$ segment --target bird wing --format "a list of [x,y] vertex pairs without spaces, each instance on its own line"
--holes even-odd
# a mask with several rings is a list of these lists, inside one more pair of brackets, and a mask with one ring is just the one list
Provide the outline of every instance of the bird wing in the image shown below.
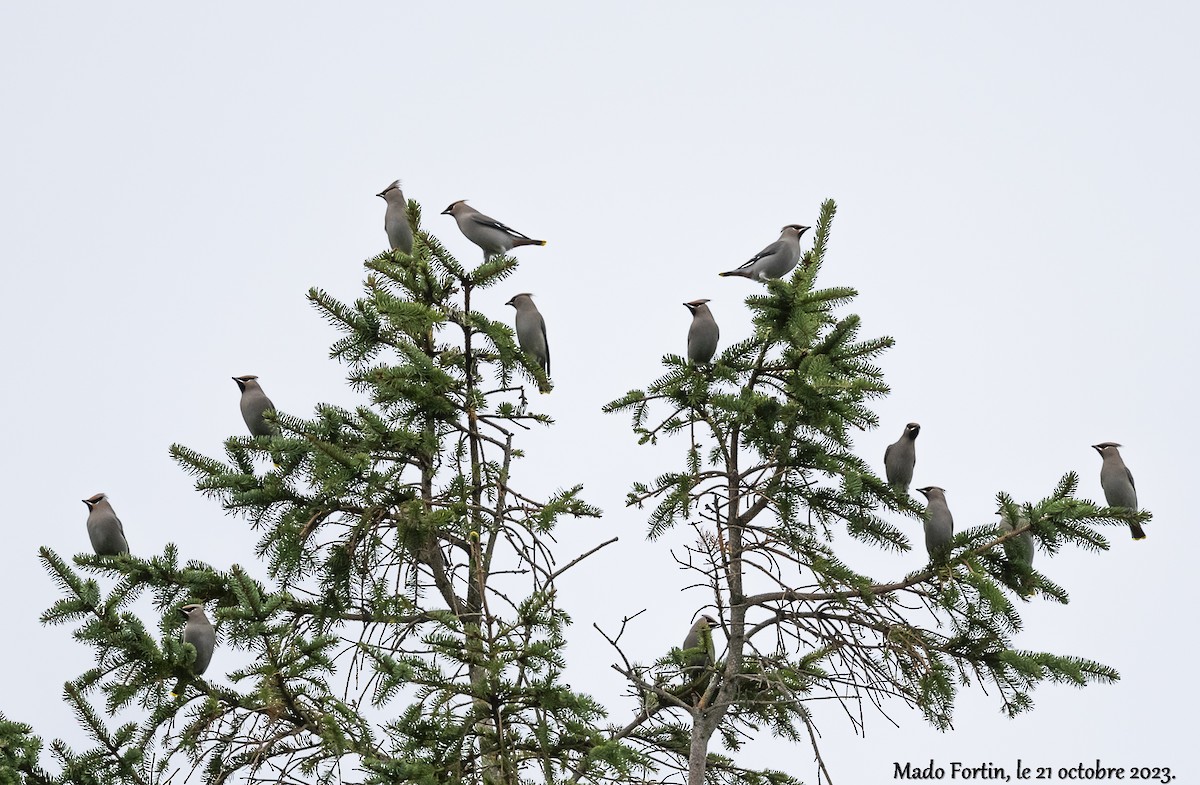
[[1129,469],[1126,466],[1126,473],[1130,483],[1136,493],[1136,488],[1133,477]]
[[124,532],[122,523],[118,517],[114,515],[114,519],[118,527],[118,530],[124,538]]
[[492,218],[482,214],[475,214],[471,216],[471,220],[483,226],[500,230],[508,233],[513,236],[524,239],[529,240],[533,239]]
[[544,344],[546,357],[546,373],[548,377],[550,374],[550,355],[545,323],[544,319],[539,312],[538,316]]
[[783,241],[777,240],[763,249],[737,269],[742,270],[750,267],[765,257],[772,256],[779,252],[783,245]]
[[894,446],[894,444],[889,444],[885,450],[884,459],[885,465],[887,461],[891,450]]

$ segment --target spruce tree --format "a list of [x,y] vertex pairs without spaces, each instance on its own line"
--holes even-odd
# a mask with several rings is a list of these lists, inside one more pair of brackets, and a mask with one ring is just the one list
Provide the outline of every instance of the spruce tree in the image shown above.
[[[837,312],[857,295],[851,287],[815,288],[826,253],[836,205],[822,204],[813,246],[788,280],[773,280],[745,301],[753,314],[754,334],[723,349],[710,365],[697,366],[676,355],[666,356],[662,378],[607,405],[607,411],[630,413],[634,432],[642,444],[683,443],[679,468],[633,484],[627,504],[649,509],[648,534],[652,539],[681,524],[695,529],[695,543],[681,559],[707,591],[706,606],[719,620],[725,642],[698,696],[679,686],[692,682],[678,652],[648,666],[627,663],[622,670],[647,707],[629,726],[611,732],[684,773],[690,785],[707,781],[751,784],[797,782],[786,773],[760,769],[709,750],[714,734],[733,752],[763,726],[776,736],[811,745],[821,776],[827,778],[812,709],[822,700],[880,707],[895,699],[917,710],[938,729],[949,728],[957,690],[965,684],[993,685],[1005,712],[1012,716],[1032,707],[1031,689],[1043,680],[1081,685],[1118,679],[1115,670],[1087,659],[1013,649],[1012,637],[1022,623],[1011,597],[1035,594],[1066,604],[1067,592],[1030,566],[1027,554],[1005,545],[1028,532],[1051,555],[1067,544],[1098,551],[1108,546],[1095,524],[1118,525],[1128,516],[1074,497],[1079,478],[1069,472],[1044,499],[1019,505],[1001,491],[996,498],[1005,517],[1023,524],[1005,535],[994,525],[961,528],[946,559],[898,579],[881,580],[861,573],[836,556],[831,540],[841,533],[874,547],[897,552],[911,549],[909,538],[885,516],[921,518],[923,507],[885,483],[853,450],[853,434],[878,425],[868,403],[889,392],[875,360],[894,342],[888,337],[860,339],[860,317]],[[846,711],[856,730],[860,712]]]
[[[170,454],[196,478],[196,487],[261,533],[256,556],[266,563],[270,585],[254,580],[236,564],[225,569],[182,559],[173,546],[156,556],[76,556],[73,565],[46,548],[40,557],[65,594],[43,616],[44,623],[76,625],[75,638],[95,649],[96,666],[65,685],[65,695],[96,746],[79,753],[56,741],[51,749],[63,771],[54,778],[36,765],[39,739],[20,723],[0,723],[0,746],[7,764],[33,782],[155,783],[180,771],[214,784],[236,776],[283,782],[517,783],[524,778],[555,781],[604,740],[595,731],[602,707],[561,682],[566,613],[557,603],[556,582],[579,558],[561,564],[552,535],[560,520],[599,516],[575,485],[543,499],[521,490],[519,436],[530,428],[552,425],[526,392],[549,384],[541,368],[519,351],[511,329],[472,308],[475,293],[506,281],[518,263],[501,256],[468,270],[423,230],[412,255],[390,251],[366,262],[365,295],[348,305],[315,288],[307,298],[340,334],[330,354],[348,367],[348,382],[369,401],[353,408],[321,404],[310,419],[276,411],[277,435],[228,438],[222,460],[174,444]],[[205,602],[221,635],[208,678],[189,675],[195,651],[179,642],[181,604]],[[625,777],[638,756],[620,747],[603,750],[601,771]],[[252,665],[228,673],[229,687],[212,677],[233,649],[252,653]],[[151,598],[157,617],[148,624],[126,607],[143,595]],[[410,219],[420,227],[420,207],[410,201]],[[116,581],[107,592],[88,574]],[[113,728],[111,716],[135,718]]]
[[[0,716],[0,783],[159,783],[167,780],[379,783],[666,782],[792,783],[793,775],[750,767],[712,749],[714,735],[731,754],[760,729],[812,748],[823,770],[811,702],[825,699],[911,706],[938,728],[948,728],[958,688],[971,682],[994,687],[1009,715],[1030,709],[1032,687],[1045,680],[1081,684],[1118,678],[1114,670],[1087,660],[1011,648],[1021,622],[1013,598],[1068,599],[1012,542],[1028,533],[1049,555],[1068,544],[1099,550],[1108,547],[1095,525],[1124,523],[1121,514],[1075,498],[1077,479],[1069,473],[1042,501],[1019,504],[1002,492],[996,498],[1013,531],[983,525],[959,531],[945,560],[900,578],[880,580],[854,570],[831,547],[838,534],[896,553],[912,546],[890,517],[920,518],[922,507],[884,483],[853,450],[853,433],[877,425],[869,403],[889,391],[875,362],[891,339],[859,339],[860,318],[836,313],[856,295],[850,287],[815,289],[835,211],[831,201],[822,206],[813,248],[788,280],[772,281],[747,299],[756,329],[703,367],[667,355],[663,377],[606,407],[632,416],[634,433],[646,444],[683,444],[681,467],[634,486],[627,503],[649,509],[649,537],[686,524],[697,536],[685,559],[705,587],[715,629],[650,664],[619,662],[638,707],[624,724],[609,725],[600,703],[562,683],[565,613],[555,589],[559,577],[613,540],[568,559],[558,552],[553,534],[560,521],[598,517],[576,484],[542,499],[521,489],[519,436],[552,422],[536,409],[537,390],[550,385],[540,366],[518,350],[511,329],[474,310],[473,297],[509,278],[517,261],[502,255],[468,270],[420,227],[420,209],[409,202],[416,240],[413,256],[393,251],[368,260],[364,296],[345,304],[314,288],[308,300],[339,334],[330,355],[347,367],[349,386],[367,400],[359,406],[320,405],[311,418],[276,411],[273,436],[229,437],[221,459],[175,444],[170,452],[206,494],[261,533],[258,550],[266,582],[236,564],[223,568],[184,559],[173,545],[156,555],[63,557],[45,548],[40,557],[64,595],[42,617],[47,624],[73,624],[75,638],[95,651],[96,665],[65,685],[64,695],[94,744],[83,751],[52,741],[53,765],[42,763],[43,740],[27,725]],[[221,634],[212,666],[202,677],[190,674],[196,651],[180,642],[180,606],[202,601]],[[251,664],[227,669],[220,663],[235,651]]]

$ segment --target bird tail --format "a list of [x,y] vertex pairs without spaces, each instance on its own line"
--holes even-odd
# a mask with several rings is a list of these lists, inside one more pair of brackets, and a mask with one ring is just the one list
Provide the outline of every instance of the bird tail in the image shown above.
[[539,384],[539,392],[542,394],[548,394],[553,388],[549,381],[544,384]]
[[513,242],[513,247],[518,247],[528,245],[546,246],[547,241],[528,238],[516,238]]
[[1132,535],[1132,539],[1137,540],[1142,540],[1146,538],[1145,532],[1140,524],[1134,523],[1129,524]]
[[719,273],[719,277],[745,277],[749,278],[751,276],[749,274],[743,271],[739,270],[732,270],[728,271]]

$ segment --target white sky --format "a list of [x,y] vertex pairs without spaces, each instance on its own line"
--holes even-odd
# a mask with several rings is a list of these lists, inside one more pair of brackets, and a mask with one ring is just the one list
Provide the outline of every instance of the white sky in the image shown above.
[[[0,7],[0,173],[7,302],[1,318],[8,382],[0,396],[9,423],[0,472],[10,513],[0,564],[7,601],[0,606],[0,710],[48,735],[80,739],[59,690],[91,661],[64,628],[41,628],[36,619],[59,595],[35,559],[39,544],[67,555],[88,549],[83,497],[108,492],[137,554],[159,553],[166,542],[215,565],[252,564],[255,534],[198,494],[166,453],[173,441],[219,457],[223,438],[244,432],[231,376],[255,372],[280,409],[306,415],[318,401],[352,402],[341,368],[325,358],[335,336],[303,299],[310,285],[350,300],[360,291],[361,261],[384,249],[382,188],[397,176],[425,209],[425,225],[469,263],[479,256],[441,209],[458,198],[550,245],[519,250],[519,273],[483,298],[480,310],[508,320],[512,293],[532,290],[548,324],[556,391],[540,401],[560,424],[526,440],[525,486],[544,490],[581,482],[607,517],[562,532],[565,558],[617,533],[622,540],[576,569],[563,590],[572,617],[570,683],[610,703],[614,723],[631,712],[593,621],[608,629],[645,607],[630,654],[647,661],[679,642],[703,596],[684,593],[666,542],[645,542],[644,515],[621,506],[630,483],[680,465],[676,449],[637,447],[624,418],[601,414],[600,405],[657,377],[664,352],[682,353],[689,317],[681,302],[707,296],[727,344],[746,335],[748,281],[716,278],[776,238],[783,223],[812,223],[824,197],[840,205],[821,285],[855,285],[865,332],[898,339],[883,361],[894,394],[877,405],[883,427],[860,437],[859,452],[876,463],[907,421],[921,422],[916,483],[944,486],[959,527],[991,522],[996,490],[1038,501],[1068,469],[1080,472],[1083,497],[1101,498],[1096,441],[1118,440],[1153,520],[1141,544],[1117,528],[1108,554],[1066,553],[1037,565],[1072,593],[1072,605],[1028,604],[1018,647],[1091,657],[1121,670],[1119,685],[1038,690],[1035,711],[1010,722],[977,690],[962,697],[955,731],[941,735],[898,706],[899,730],[875,714],[863,740],[831,709],[822,716],[823,750],[837,782],[884,782],[896,760],[1064,766],[1101,759],[1108,765],[1171,766],[1188,781],[1195,615],[1184,555],[1198,546],[1191,498],[1194,443],[1196,253],[1198,16],[1192,4],[1059,3],[1009,6],[874,3],[838,4],[602,3],[585,12],[568,4],[365,4],[318,11],[281,3],[195,10],[160,5],[8,4]],[[806,746],[755,744],[740,759],[816,781]],[[919,532],[916,552],[871,561],[876,577],[890,580],[920,565]]]

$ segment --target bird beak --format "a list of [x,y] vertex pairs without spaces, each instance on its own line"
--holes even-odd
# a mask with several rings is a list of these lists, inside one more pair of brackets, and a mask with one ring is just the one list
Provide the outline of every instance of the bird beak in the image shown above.
[[375,195],[379,196],[377,197],[385,198],[385,193],[387,192],[381,192]]

